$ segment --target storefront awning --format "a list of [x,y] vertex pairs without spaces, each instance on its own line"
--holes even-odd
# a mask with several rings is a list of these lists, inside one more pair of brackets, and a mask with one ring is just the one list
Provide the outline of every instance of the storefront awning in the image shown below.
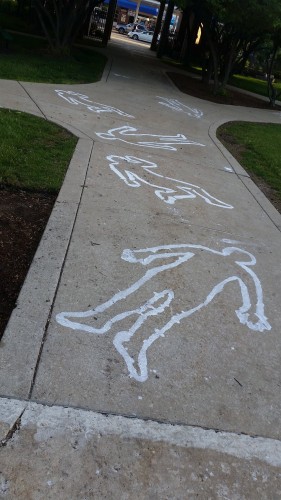
[[[140,13],[156,16],[158,15],[158,9],[150,6],[149,5],[141,4],[139,9],[139,13]],[[135,11],[137,6],[137,3],[129,1],[130,0],[118,0],[117,5],[122,8],[127,8],[127,9]]]
[[[158,13],[158,9],[149,5],[141,4],[139,9],[139,13],[141,14],[155,16],[157,17]],[[134,11],[136,11],[137,4],[138,3],[127,0],[117,0],[117,5],[118,7]],[[105,0],[104,2],[105,4],[109,3],[109,0]]]

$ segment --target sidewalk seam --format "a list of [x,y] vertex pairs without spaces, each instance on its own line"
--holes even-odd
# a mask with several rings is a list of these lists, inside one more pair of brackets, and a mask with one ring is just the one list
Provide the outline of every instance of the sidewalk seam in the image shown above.
[[[43,350],[44,346],[48,333],[48,329],[54,306],[60,283],[66,260],[68,255],[69,249],[71,243],[72,237],[76,222],[81,202],[85,187],[88,172],[93,152],[94,143],[93,141],[89,157],[87,166],[84,177],[84,180],[77,205],[74,219],[73,220],[72,228],[70,233],[69,238],[64,257],[62,262],[60,271],[54,294],[52,298],[52,303],[49,312],[48,317],[46,322],[43,336],[41,340],[41,344],[37,358],[35,367],[28,395],[28,401],[31,398],[35,383]],[[58,203],[58,201],[55,202]]]
[[[205,452],[209,451],[238,458],[243,460],[252,461],[258,460],[275,467],[281,467],[281,441],[273,438],[253,437],[247,435],[201,428],[188,425],[168,424],[162,425],[152,420],[144,421],[138,418],[130,419],[121,416],[102,415],[97,413],[55,405],[51,407],[29,401],[7,433],[7,441],[13,438],[16,432],[34,429],[33,433],[37,440],[47,442],[50,435],[56,439],[62,436],[66,438],[69,433],[83,436],[89,442],[97,436],[116,436],[122,439],[126,436],[126,440],[140,440],[166,443],[170,445],[187,449],[201,450]],[[11,409],[14,404],[11,400]]]
[[163,421],[150,417],[146,417],[122,414],[110,412],[95,410],[89,408],[72,405],[62,404],[55,404],[32,399],[22,399],[14,397],[2,395],[0,393],[0,399],[10,402],[21,402],[26,403],[26,405],[15,422],[15,423],[19,420],[30,405],[38,407],[43,407],[47,409],[52,409],[52,408],[71,411],[78,412],[106,419],[121,419],[128,422],[141,422],[144,424],[151,423],[163,427],[180,427],[182,430],[187,429],[192,429],[204,432],[213,432],[217,434],[233,435],[239,437],[245,437],[253,440],[258,439],[269,441],[274,441],[281,444],[281,438],[265,436],[260,434],[252,434],[231,430],[227,430],[218,428],[201,426],[195,424],[176,421]]
[[45,119],[45,120],[49,121],[46,115],[45,114],[34,99],[32,97],[28,91],[26,89],[22,82],[18,81],[17,82],[22,88],[28,96],[30,99],[35,105],[41,113]]

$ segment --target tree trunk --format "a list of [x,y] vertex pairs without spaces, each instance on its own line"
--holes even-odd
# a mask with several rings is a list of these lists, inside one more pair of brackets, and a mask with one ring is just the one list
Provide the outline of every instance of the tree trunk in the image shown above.
[[228,53],[228,59],[226,65],[225,63],[224,72],[220,77],[221,84],[220,87],[221,91],[224,92],[230,76],[231,71],[233,67],[233,63],[235,54],[235,50],[236,51],[234,46],[233,45]]
[[218,72],[219,68],[218,63],[218,55],[214,44],[211,38],[208,40],[208,44],[210,49],[211,61],[213,73],[214,86],[213,87],[213,92],[215,95],[219,93],[219,77]]
[[169,32],[170,25],[175,5],[173,0],[168,0],[168,2],[166,14],[163,27],[161,36],[157,52],[157,57],[160,58],[164,55],[167,49]]
[[272,107],[275,107],[275,104],[277,96],[277,92],[273,85],[274,81],[273,70],[274,63],[277,51],[277,47],[275,45],[273,51],[267,62],[267,88],[269,100]]
[[160,5],[156,23],[155,29],[151,45],[150,49],[153,51],[156,51],[157,47],[158,36],[161,30],[162,20],[165,7],[165,0],[161,0],[163,1],[160,1]]
[[102,39],[102,42],[103,46],[106,46],[110,37],[111,32],[114,18],[115,10],[116,10],[117,0],[110,0],[109,3],[108,8],[108,12],[107,14],[105,27]]

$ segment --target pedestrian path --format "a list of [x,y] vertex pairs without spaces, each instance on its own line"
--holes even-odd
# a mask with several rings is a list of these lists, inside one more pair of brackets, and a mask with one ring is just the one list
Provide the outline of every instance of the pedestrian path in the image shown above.
[[240,166],[215,137],[218,124],[235,120],[281,123],[281,114],[275,111],[218,105],[180,93],[165,75],[165,67],[146,46],[113,37],[107,49],[102,49],[110,59],[100,83],[70,86],[0,81],[0,106],[30,112],[62,125],[80,138],[58,199],[0,347],[0,426],[3,445],[0,451],[0,498],[102,498],[106,499],[281,498],[280,385],[280,296],[281,288],[280,239],[281,217]]

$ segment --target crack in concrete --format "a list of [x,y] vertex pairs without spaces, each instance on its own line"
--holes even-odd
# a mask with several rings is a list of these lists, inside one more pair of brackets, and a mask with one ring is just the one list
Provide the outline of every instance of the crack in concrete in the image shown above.
[[12,426],[9,430],[6,436],[0,443],[0,448],[3,447],[5,447],[9,441],[13,438],[14,434],[20,430],[22,417],[27,408],[27,405],[20,414]]

